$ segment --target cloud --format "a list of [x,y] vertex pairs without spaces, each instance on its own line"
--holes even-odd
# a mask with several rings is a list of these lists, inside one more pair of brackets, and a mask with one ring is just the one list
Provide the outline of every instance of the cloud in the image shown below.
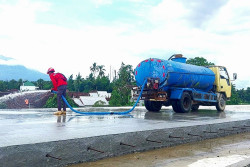
[[150,20],[152,24],[163,25],[178,26],[186,22],[184,18],[184,17],[188,12],[188,10],[184,8],[184,6],[181,2],[173,0],[166,0],[153,7],[152,8],[149,12],[148,17],[149,15],[149,20]]
[[9,61],[9,60],[13,60],[14,59],[10,57],[6,57],[2,55],[0,55],[0,60]]
[[104,5],[111,5],[113,2],[113,0],[92,0],[93,4],[94,2],[97,8],[98,7]]
[[[30,3],[30,1],[28,0],[20,0],[15,4],[1,4],[0,7],[1,10],[0,13],[1,29],[2,30],[1,33],[10,32],[11,29],[12,31],[11,32],[15,34],[16,35],[22,31],[31,24],[35,22],[37,12],[42,12],[47,11],[48,7],[49,7],[49,3],[40,2],[36,2]],[[15,33],[16,30],[20,30],[19,31]]]
[[249,32],[250,24],[249,22],[250,18],[250,4],[248,1],[240,0],[230,0],[226,5],[221,8],[217,15],[215,15],[213,19],[208,21],[205,25],[207,30],[211,32],[220,34],[225,35],[229,35],[237,33],[244,33]]
[[219,0],[221,1],[215,0],[202,0],[204,1],[196,0],[191,0],[189,1],[181,0],[182,5],[183,3],[184,8],[188,10],[188,13],[185,19],[187,19],[191,25],[198,28],[202,28],[205,23],[216,16],[220,10],[228,1],[229,0]]
[[[74,73],[74,77],[79,71],[84,78],[90,73],[89,67],[95,62],[99,65],[105,65],[107,75],[110,68],[118,70],[122,62],[135,66],[141,61],[150,57],[156,57],[166,59],[173,54],[177,53],[181,53],[188,58],[203,57],[209,61],[219,65],[227,66],[230,73],[237,72],[240,80],[247,80],[250,76],[244,71],[248,65],[247,61],[244,61],[248,49],[250,24],[248,20],[250,20],[250,3],[240,0],[239,4],[237,0],[223,1],[202,1],[194,0],[187,2],[182,0],[147,1],[137,1],[133,0],[125,1],[114,1],[108,0],[104,1],[98,0],[92,2],[98,6],[81,3],[81,5],[73,4],[69,7],[46,2],[32,1],[25,0],[14,4],[0,4],[0,20],[1,24],[0,29],[0,54],[5,56],[14,58],[17,62],[30,68],[38,70],[45,73],[49,67],[53,67],[58,71],[64,73],[68,76]],[[83,7],[75,8],[77,5]],[[60,14],[56,15],[60,10]]]

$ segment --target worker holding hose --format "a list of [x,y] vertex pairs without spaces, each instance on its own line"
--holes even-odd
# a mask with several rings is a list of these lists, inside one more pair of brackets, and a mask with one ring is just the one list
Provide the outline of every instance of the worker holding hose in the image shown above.
[[[53,68],[49,68],[47,72],[48,76],[49,75],[53,85],[53,89],[52,87],[51,91],[57,91],[57,101],[58,111],[53,113],[55,114],[53,115],[59,115],[66,114],[66,106],[65,102],[62,99],[62,95],[66,98],[67,81],[67,79],[63,74],[59,73],[55,73],[55,70]],[[63,102],[63,111],[61,111],[61,106],[62,100]]]

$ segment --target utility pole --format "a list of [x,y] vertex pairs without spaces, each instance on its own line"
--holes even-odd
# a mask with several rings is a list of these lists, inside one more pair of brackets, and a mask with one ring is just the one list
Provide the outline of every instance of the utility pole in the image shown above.
[[110,83],[111,81],[111,64],[110,66]]

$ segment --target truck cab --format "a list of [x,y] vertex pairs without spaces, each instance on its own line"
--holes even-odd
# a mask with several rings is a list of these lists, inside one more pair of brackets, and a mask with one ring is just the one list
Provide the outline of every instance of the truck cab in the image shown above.
[[211,66],[209,67],[215,74],[215,80],[214,84],[215,88],[215,92],[222,93],[224,94],[228,101],[230,99],[231,95],[231,91],[232,85],[226,68],[222,66]]
[[[207,68],[210,68],[215,74],[214,91],[217,95],[217,100],[216,107],[218,111],[223,111],[225,108],[227,99],[228,100],[230,100],[231,94],[232,85],[226,68],[222,66],[210,66]],[[234,80],[237,78],[237,74],[234,73]]]

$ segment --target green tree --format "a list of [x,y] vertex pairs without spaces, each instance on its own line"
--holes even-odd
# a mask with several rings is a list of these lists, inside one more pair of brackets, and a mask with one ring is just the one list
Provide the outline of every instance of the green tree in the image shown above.
[[9,88],[7,88],[7,85],[4,81],[0,81],[0,91],[5,91]]
[[201,57],[194,57],[196,58],[192,58],[188,59],[186,63],[189,64],[200,66],[207,66],[214,65],[214,63],[210,62],[208,62],[205,58]]
[[80,85],[82,81],[82,78],[79,72],[77,76],[76,75],[76,80],[74,80],[74,85],[75,91],[80,92]]
[[90,68],[91,74],[92,72],[94,79],[97,71],[98,70],[97,65],[98,64],[94,63],[93,64]]
[[108,77],[107,76],[103,76],[103,77],[98,76],[96,80],[95,81],[96,89],[100,91],[108,91],[110,86],[110,81]]
[[116,90],[118,89],[114,89],[111,94],[111,98],[109,102],[109,105],[112,106],[121,106],[122,105],[121,102],[122,100],[120,95],[118,91]]
[[226,103],[228,104],[231,105],[229,104],[233,105],[237,105],[241,103],[241,98],[240,100],[239,95],[235,87],[235,85],[232,85],[232,91],[231,92],[232,94],[230,99],[231,100]]
[[97,67],[98,75],[99,77],[103,77],[105,73],[106,70],[103,68],[106,66],[102,65],[98,65]]
[[37,79],[37,86],[40,88],[38,89],[42,89],[40,90],[44,89],[44,80],[43,79],[39,79],[38,81]]
[[118,106],[123,105],[121,106],[131,105],[132,103],[130,102],[131,94],[131,85],[133,84],[134,78],[132,67],[131,65],[126,65],[123,63],[122,63],[118,73],[119,78],[116,80],[115,81],[113,90],[111,94],[110,106]]
[[13,79],[9,81],[8,84],[8,90],[14,89],[18,89],[21,87],[17,85],[19,85],[17,81]]
[[84,92],[85,86],[83,77],[82,79],[79,86],[79,92]]
[[245,98],[244,99],[245,103],[249,104],[250,102],[250,87],[247,87],[246,91],[245,89]]
[[74,91],[75,89],[74,85],[73,74],[69,77],[69,78],[67,82],[68,83],[67,88],[69,91]]
[[23,85],[23,80],[21,79],[19,79],[18,82],[18,87],[21,88],[19,87]]
[[46,90],[48,90],[52,88],[53,86],[52,82],[50,81],[44,81],[43,89]]
[[122,63],[118,73],[119,78],[121,81],[122,82],[125,84],[131,84],[134,80],[134,75],[133,70],[131,65],[126,65],[123,63]]
[[87,93],[91,91],[92,89],[93,91],[93,82],[89,79],[85,79],[87,80],[83,80],[84,89],[83,92]]

